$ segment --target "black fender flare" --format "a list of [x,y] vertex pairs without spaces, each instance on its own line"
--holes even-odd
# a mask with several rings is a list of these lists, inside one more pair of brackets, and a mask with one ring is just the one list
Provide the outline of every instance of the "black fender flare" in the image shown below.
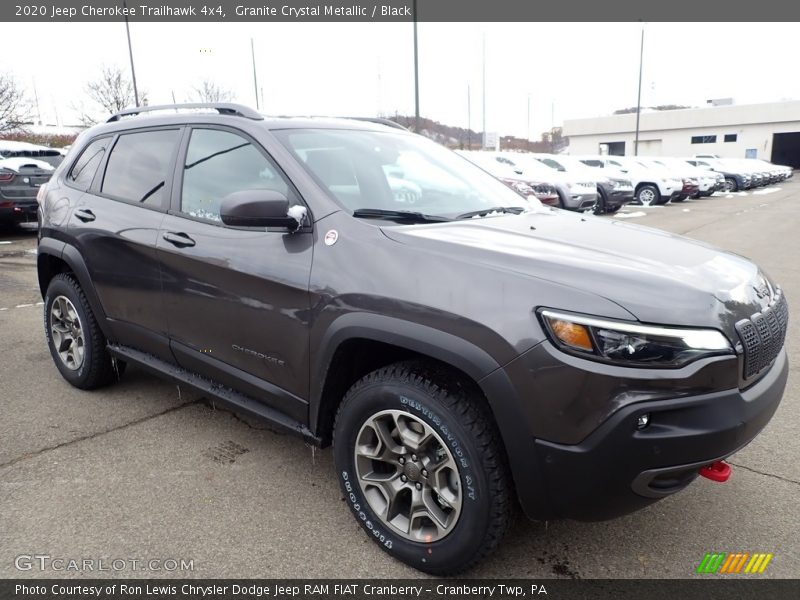
[[41,277],[41,263],[45,255],[53,256],[65,262],[76,278],[94,314],[100,328],[106,338],[110,339],[110,332],[105,312],[94,287],[88,268],[83,258],[77,248],[62,241],[50,238],[42,238],[38,244],[37,269],[40,289],[43,299],[46,294],[46,287]]
[[488,353],[471,342],[447,332],[414,322],[372,313],[351,312],[336,319],[321,338],[316,358],[312,357],[309,426],[312,431],[318,430],[323,389],[334,354],[341,344],[352,339],[365,339],[388,344],[429,356],[460,370],[473,379],[484,393],[496,422],[506,450],[517,493],[526,514],[532,518],[549,518],[552,514],[533,435],[527,428],[521,402],[533,400],[520,398],[502,366]]

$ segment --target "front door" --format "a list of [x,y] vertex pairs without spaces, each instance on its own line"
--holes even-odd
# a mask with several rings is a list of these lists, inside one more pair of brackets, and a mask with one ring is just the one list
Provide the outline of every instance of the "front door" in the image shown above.
[[255,141],[240,132],[222,128],[196,127],[191,131],[180,161],[173,210],[163,221],[158,243],[168,329],[176,359],[187,369],[211,374],[216,380],[264,402],[302,422],[307,420],[309,312],[308,285],[312,259],[312,234],[275,232],[259,228],[228,227],[221,222],[219,212],[221,200],[233,192],[250,189],[276,190],[284,194],[294,203],[300,203],[299,196],[277,165]]

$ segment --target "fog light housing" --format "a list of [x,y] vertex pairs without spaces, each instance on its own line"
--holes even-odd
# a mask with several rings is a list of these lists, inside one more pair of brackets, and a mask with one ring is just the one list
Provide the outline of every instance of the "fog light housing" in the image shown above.
[[638,417],[637,424],[637,429],[641,430],[642,429],[646,428],[649,424],[650,420],[650,415],[648,414],[643,414]]

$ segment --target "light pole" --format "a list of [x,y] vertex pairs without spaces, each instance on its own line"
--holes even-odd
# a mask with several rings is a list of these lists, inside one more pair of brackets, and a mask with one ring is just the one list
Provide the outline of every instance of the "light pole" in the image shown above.
[[471,101],[470,86],[468,83],[467,88],[467,128],[468,150],[471,150]]
[[256,103],[256,107],[258,111],[260,109],[258,85],[256,71],[256,66],[254,50],[254,41],[251,36],[251,52],[253,71],[254,84],[254,88]]
[[486,148],[487,143],[486,120],[486,37],[484,32],[482,42],[482,131],[482,148]]
[[134,90],[135,104],[137,108],[139,105],[139,100],[138,89],[133,57],[131,40],[129,27],[129,23],[127,15],[127,4],[126,0],[123,0],[123,6],[126,10],[125,23],[129,53],[130,67],[131,65],[132,82]]
[[414,61],[414,79],[415,101],[415,132],[419,134],[420,126],[419,90],[418,57],[418,33],[417,28],[418,24],[417,17],[417,0],[413,0],[413,39]]
[[642,25],[640,51],[640,63],[637,100],[636,123],[634,149],[634,156],[638,156],[639,133],[640,125],[641,97],[643,63],[644,32],[644,25]]
[[529,92],[527,99],[527,141],[530,142],[531,140],[531,96]]

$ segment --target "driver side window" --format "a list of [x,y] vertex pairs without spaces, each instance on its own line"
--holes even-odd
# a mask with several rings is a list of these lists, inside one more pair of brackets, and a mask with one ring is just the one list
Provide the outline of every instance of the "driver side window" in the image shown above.
[[181,212],[193,217],[220,222],[220,203],[228,195],[236,191],[259,189],[277,191],[291,199],[290,187],[271,161],[267,158],[246,138],[228,131],[197,128],[192,130],[184,166],[181,202]]

